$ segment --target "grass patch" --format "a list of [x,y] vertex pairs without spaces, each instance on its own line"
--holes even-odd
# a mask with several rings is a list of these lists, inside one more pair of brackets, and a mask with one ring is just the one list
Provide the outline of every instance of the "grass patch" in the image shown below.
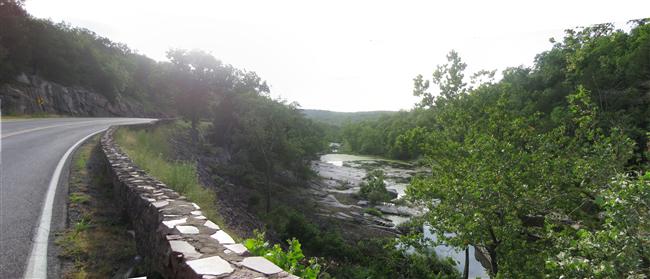
[[73,156],[73,162],[70,173],[68,205],[68,228],[63,232],[58,234],[55,242],[60,248],[59,256],[63,259],[63,278],[110,278],[119,273],[121,268],[128,267],[137,253],[134,240],[128,235],[126,222],[122,217],[122,212],[114,204],[111,185],[104,172],[105,166],[98,148],[98,137],[96,136],[78,149]]
[[90,159],[90,156],[92,149],[88,148],[81,148],[78,152],[78,156],[75,160],[76,171],[78,171],[82,173],[82,174],[86,174],[87,172],[86,168],[88,160]]
[[[202,211],[207,218],[213,221],[223,228],[226,226],[223,217],[217,212],[215,192],[202,186],[199,182],[195,164],[190,162],[169,160],[172,156],[172,148],[169,143],[168,139],[176,133],[189,133],[189,125],[180,121],[174,123],[147,130],[136,130],[125,127],[119,129],[115,132],[114,136],[118,144],[138,166],[145,170],[150,174],[160,180],[172,189],[183,195],[200,206]],[[239,236],[231,234],[234,238]]]
[[87,194],[76,192],[69,195],[69,202],[75,204],[81,204],[88,203],[90,199],[90,198]]
[[91,222],[89,217],[87,216],[85,216],[75,223],[74,230],[75,234],[78,234],[87,231],[91,226]]

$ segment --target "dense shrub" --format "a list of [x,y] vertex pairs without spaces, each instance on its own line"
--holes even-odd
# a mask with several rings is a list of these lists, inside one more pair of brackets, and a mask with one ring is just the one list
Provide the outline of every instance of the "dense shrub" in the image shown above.
[[283,250],[280,245],[276,244],[272,246],[265,240],[264,234],[255,230],[255,238],[245,240],[244,244],[249,251],[254,255],[262,256],[266,258],[288,272],[306,279],[317,279],[321,268],[316,259],[312,258],[306,259],[301,249],[301,244],[297,239],[293,238],[287,241],[288,245],[287,249]]
[[359,192],[360,196],[368,200],[373,204],[377,204],[383,202],[390,201],[391,197],[389,193],[386,188],[384,180],[384,174],[382,170],[375,170],[368,173],[361,185]]

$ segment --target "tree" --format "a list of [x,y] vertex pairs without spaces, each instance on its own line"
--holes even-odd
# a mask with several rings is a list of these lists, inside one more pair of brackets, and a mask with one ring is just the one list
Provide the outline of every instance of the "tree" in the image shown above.
[[14,1],[0,0],[0,27],[0,81],[4,82],[12,79],[25,70],[27,64],[30,59],[31,49],[28,40],[27,14],[23,7],[25,1]]
[[[650,26],[647,20],[637,20],[628,32],[615,30],[610,23],[567,31],[565,38],[559,42],[552,40],[553,48],[536,56],[534,66],[507,68],[499,82],[489,82],[491,72],[478,72],[489,79],[480,85],[461,86],[463,78],[450,78],[450,72],[462,73],[462,67],[438,66],[433,82],[419,76],[414,79],[414,94],[423,98],[417,108],[395,118],[345,125],[342,133],[346,144],[352,151],[384,156],[407,154],[406,158],[424,157],[418,161],[431,165],[433,177],[415,179],[410,189],[413,200],[431,207],[427,221],[441,232],[456,233],[452,237],[440,239],[464,248],[471,243],[489,259],[490,268],[497,277],[548,277],[612,278],[635,277],[648,272],[648,226],[644,219],[648,212],[648,181],[638,177],[647,177],[648,157],[648,110]],[[438,85],[440,97],[428,92],[431,82]]]
[[176,70],[175,74],[176,86],[178,91],[175,99],[178,111],[182,116],[191,122],[193,131],[196,131],[196,127],[201,117],[207,115],[209,107],[214,101],[217,94],[221,94],[224,92],[218,92],[219,89],[223,90],[223,81],[227,75],[224,70],[228,69],[222,64],[223,63],[204,51],[196,50],[189,51],[176,49],[168,51],[167,56]]
[[214,136],[219,135],[215,143],[229,143],[225,145],[218,145],[226,150],[231,155],[229,165],[238,167],[240,171],[236,174],[237,179],[250,178],[249,182],[262,186],[262,192],[266,201],[265,210],[268,214],[271,210],[272,196],[277,179],[282,176],[295,178],[302,181],[310,177],[311,172],[308,161],[312,159],[316,153],[325,149],[322,134],[313,123],[305,118],[295,105],[287,104],[280,100],[274,100],[269,95],[253,92],[234,94],[230,100],[232,115],[228,116],[229,123],[224,123],[224,118],[215,118],[214,129],[229,127],[229,133],[225,134],[218,130],[213,131]]
[[228,75],[223,75],[219,83],[222,94],[221,94],[217,104],[213,110],[214,120],[213,118],[212,140],[216,145],[228,148],[231,146],[231,132],[236,121],[235,116],[234,105],[237,101],[237,95],[254,94],[265,95],[270,92],[268,85],[254,72],[248,72],[231,68]]
[[439,85],[440,93],[440,98],[447,100],[455,99],[460,95],[465,93],[466,91],[464,79],[464,71],[467,65],[461,59],[458,53],[454,50],[451,50],[447,56],[448,64],[439,65],[433,74],[433,84]]
[[416,202],[420,202],[428,207],[427,220],[442,241],[461,247],[472,244],[485,251],[491,265],[489,269],[492,275],[505,278],[540,275],[544,273],[544,260],[550,255],[557,253],[560,247],[549,248],[548,243],[555,240],[547,237],[548,230],[567,230],[572,225],[595,218],[592,205],[598,192],[625,164],[631,153],[631,144],[620,132],[606,136],[595,125],[595,108],[589,100],[587,91],[581,88],[570,99],[572,116],[568,122],[550,131],[534,127],[540,116],[536,115],[525,117],[514,114],[508,109],[504,97],[496,103],[485,107],[481,113],[483,117],[472,122],[457,123],[449,119],[462,119],[466,105],[448,105],[441,109],[446,111],[439,120],[443,127],[463,125],[464,130],[446,129],[432,131],[429,138],[436,144],[428,145],[427,156],[432,163],[432,177],[415,180],[406,192]]
[[375,205],[381,202],[391,201],[391,197],[386,187],[384,180],[384,174],[382,170],[374,170],[371,172],[369,172],[360,186],[359,195],[369,200],[371,204]]
[[255,111],[249,111],[245,114],[240,115],[242,128],[246,132],[246,136],[250,138],[249,143],[251,143],[252,150],[261,156],[263,163],[263,169],[265,180],[266,213],[269,213],[271,209],[271,196],[272,186],[271,186],[273,175],[277,168],[274,163],[281,155],[281,145],[285,140],[284,138],[288,129],[287,124],[282,118],[284,115],[273,110],[272,101],[265,98],[256,98],[257,101],[262,103],[254,107]]
[[467,65],[462,61],[459,55],[455,50],[451,50],[447,56],[448,63],[437,66],[436,70],[433,72],[432,83],[438,86],[439,90],[439,94],[437,98],[432,93],[427,91],[429,87],[429,81],[423,79],[422,75],[418,75],[414,80],[414,88],[413,95],[422,98],[422,99],[418,106],[424,108],[429,108],[435,105],[436,100],[442,101],[455,99],[460,95],[466,93],[466,84],[464,81],[464,71]]

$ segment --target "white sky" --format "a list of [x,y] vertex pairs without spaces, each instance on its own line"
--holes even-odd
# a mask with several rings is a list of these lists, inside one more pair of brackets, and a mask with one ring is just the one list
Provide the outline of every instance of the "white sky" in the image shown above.
[[85,27],[114,41],[125,43],[130,47],[156,60],[165,60],[165,53],[169,48],[202,49],[212,53],[217,58],[236,67],[255,71],[271,85],[272,94],[301,104],[303,108],[314,108],[342,111],[389,110],[410,109],[417,100],[411,96],[413,78],[419,73],[428,78],[436,65],[445,62],[445,54],[452,49],[457,50],[472,72],[482,69],[503,69],[508,66],[531,65],[536,54],[551,47],[548,38],[561,38],[565,28],[605,22],[623,23],[630,19],[650,17],[650,1],[555,0],[535,1],[308,1],[209,1],[123,0],[101,1],[79,0],[26,0],[26,10],[36,17],[68,22],[74,26]]

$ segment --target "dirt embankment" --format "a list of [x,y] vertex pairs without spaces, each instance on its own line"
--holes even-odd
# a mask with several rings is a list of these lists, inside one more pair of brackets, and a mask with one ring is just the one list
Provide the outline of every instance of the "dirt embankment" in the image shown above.
[[191,138],[190,134],[183,130],[178,130],[169,140],[175,155],[175,159],[185,161],[196,162],[197,170],[201,184],[212,189],[216,192],[217,210],[222,216],[229,229],[238,236],[244,238],[250,238],[254,237],[253,231],[258,230],[263,231],[265,226],[254,214],[250,212],[249,203],[250,199],[254,194],[250,188],[239,185],[235,185],[219,177],[214,172],[213,167],[219,164],[225,163],[223,158],[213,156],[203,151],[201,147],[201,143],[194,143]]

